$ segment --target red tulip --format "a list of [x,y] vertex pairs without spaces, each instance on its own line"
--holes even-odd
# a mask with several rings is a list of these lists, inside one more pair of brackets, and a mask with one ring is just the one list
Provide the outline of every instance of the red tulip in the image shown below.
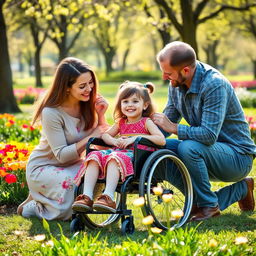
[[11,184],[17,182],[17,178],[16,175],[12,174],[7,174],[5,177],[5,181],[9,184]]

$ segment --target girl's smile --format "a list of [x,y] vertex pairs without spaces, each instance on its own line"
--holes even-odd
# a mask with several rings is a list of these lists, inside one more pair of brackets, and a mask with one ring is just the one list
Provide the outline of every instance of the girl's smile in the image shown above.
[[126,116],[129,122],[131,121],[133,122],[139,120],[142,116],[143,110],[147,108],[147,104],[144,103],[143,99],[134,94],[127,98],[122,100],[121,103],[121,109],[122,113]]

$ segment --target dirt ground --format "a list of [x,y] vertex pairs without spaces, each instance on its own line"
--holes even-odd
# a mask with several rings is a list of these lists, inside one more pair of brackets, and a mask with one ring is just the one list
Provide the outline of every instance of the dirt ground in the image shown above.
[[15,214],[17,209],[17,205],[0,205],[0,215],[4,215]]

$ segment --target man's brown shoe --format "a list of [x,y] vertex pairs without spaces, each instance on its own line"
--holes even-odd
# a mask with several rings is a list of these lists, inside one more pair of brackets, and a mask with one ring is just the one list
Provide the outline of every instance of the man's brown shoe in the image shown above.
[[114,213],[116,212],[116,204],[108,195],[104,194],[103,194],[99,196],[93,205],[93,209],[97,211],[111,212]]
[[93,202],[87,195],[82,194],[78,196],[77,196],[75,200],[75,201],[72,206],[72,210],[79,212],[85,212],[90,211],[92,210]]
[[246,182],[248,190],[247,195],[242,199],[238,201],[239,206],[242,212],[243,211],[253,211],[255,207],[255,202],[253,193],[254,187],[254,182],[253,178],[249,177],[247,178],[245,178],[244,181]]
[[215,217],[220,215],[220,211],[218,206],[214,207],[199,207],[197,213],[191,217],[190,221],[202,221],[208,219],[212,217]]
[[190,216],[194,216],[199,210],[200,208],[195,204],[193,204],[191,209]]

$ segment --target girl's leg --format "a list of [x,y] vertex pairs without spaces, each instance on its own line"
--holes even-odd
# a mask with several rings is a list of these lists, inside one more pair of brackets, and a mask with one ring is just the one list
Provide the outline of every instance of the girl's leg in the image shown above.
[[72,208],[74,211],[81,212],[86,212],[92,210],[93,202],[93,194],[94,188],[98,178],[99,172],[99,166],[97,162],[92,160],[88,163],[85,173],[84,178],[84,187],[83,194],[77,196],[74,203],[73,202]]
[[96,184],[99,174],[99,166],[97,162],[92,160],[88,163],[84,177],[84,183],[83,194],[88,196],[92,201],[93,198],[93,194],[94,188]]
[[104,191],[104,194],[108,195],[114,202],[114,194],[120,177],[120,173],[119,168],[117,162],[113,159],[111,160],[110,160],[107,166],[106,175],[106,187]]
[[114,194],[120,177],[120,173],[119,168],[117,162],[113,159],[107,163],[106,178],[106,187],[103,194],[99,196],[93,205],[93,208],[98,211],[110,212],[115,213],[116,211],[116,204],[114,201]]

